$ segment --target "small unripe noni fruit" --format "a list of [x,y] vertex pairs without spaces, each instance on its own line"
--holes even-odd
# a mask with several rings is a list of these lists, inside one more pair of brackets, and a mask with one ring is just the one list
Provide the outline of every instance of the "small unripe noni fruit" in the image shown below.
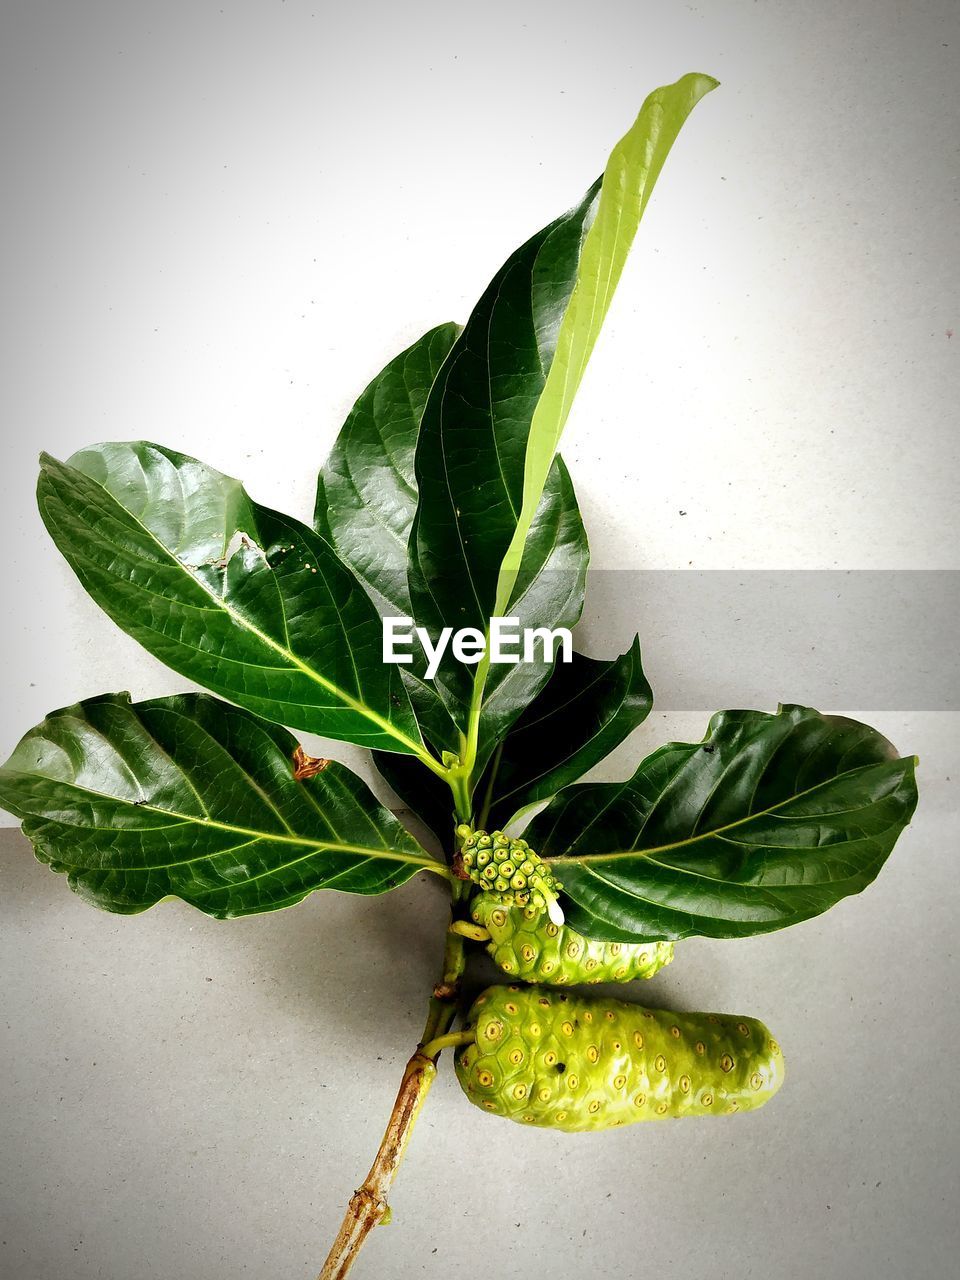
[[529,906],[546,913],[555,924],[563,925],[563,917],[556,896],[562,885],[555,879],[547,866],[523,839],[509,837],[501,831],[490,833],[474,830],[467,824],[460,824],[455,831],[460,842],[459,857],[463,872],[503,906]]
[[552,985],[570,985],[651,978],[674,958],[673,942],[630,943],[610,943],[586,938],[567,924],[557,926],[540,910],[532,906],[511,908],[501,904],[493,895],[483,893],[476,896],[470,906],[473,920],[491,933],[487,951],[504,972],[527,982],[540,982]]
[[573,1132],[601,1130],[641,1121],[693,1115],[722,1115],[758,1109],[776,1093],[784,1079],[784,1061],[779,1047],[763,1024],[749,1017],[649,1010],[617,1000],[569,994],[543,987],[496,986],[485,991],[473,1004],[465,1024],[476,1036],[456,1053],[456,1073],[469,1099],[484,1110],[524,1124]]

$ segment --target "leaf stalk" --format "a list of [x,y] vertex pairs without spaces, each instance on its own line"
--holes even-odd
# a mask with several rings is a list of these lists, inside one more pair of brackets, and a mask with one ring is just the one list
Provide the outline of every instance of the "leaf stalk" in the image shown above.
[[491,935],[489,931],[483,927],[464,920],[456,920],[450,926],[450,931],[472,941],[483,942],[489,941]]

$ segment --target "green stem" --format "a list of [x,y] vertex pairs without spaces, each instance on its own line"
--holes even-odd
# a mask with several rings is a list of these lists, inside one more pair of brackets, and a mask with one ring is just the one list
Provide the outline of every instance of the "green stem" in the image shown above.
[[425,748],[421,746],[416,748],[415,753],[416,757],[429,769],[436,775],[442,779],[447,780],[449,771],[446,766],[439,761]]
[[491,935],[488,930],[479,925],[473,924],[465,920],[455,920],[449,927],[450,931],[472,941],[481,942],[489,941]]
[[456,1047],[475,1042],[475,1031],[459,1031],[449,1033],[436,1037],[422,1046],[421,1053],[429,1057],[436,1057],[443,1049]]
[[452,791],[456,813],[460,820],[469,822],[472,814],[472,792],[470,784],[470,774],[473,767],[462,763],[447,771],[445,777]]
[[[444,777],[452,791],[457,815],[460,821],[470,823],[472,815],[473,772],[477,763],[480,720],[483,702],[483,695],[490,664],[486,651],[478,667],[472,690],[466,734],[460,733],[460,758],[459,763],[444,770]],[[484,642],[489,646],[489,632]]]
[[428,863],[424,864],[423,870],[431,872],[444,878],[453,884],[458,883],[457,878],[449,868],[445,864],[441,863],[438,858]]
[[[466,965],[466,956],[463,937],[450,926],[445,939],[441,981],[435,986],[429,1005],[427,1018],[420,1044],[426,1043],[445,1033],[454,1019],[460,980]],[[459,904],[466,901],[472,889],[471,882],[455,881],[452,892],[452,912],[456,913]]]

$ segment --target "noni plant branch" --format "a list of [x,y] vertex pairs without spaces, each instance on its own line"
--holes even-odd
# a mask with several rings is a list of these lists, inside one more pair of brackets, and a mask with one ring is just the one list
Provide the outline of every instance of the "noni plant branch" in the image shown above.
[[[916,807],[915,763],[866,725],[797,705],[716,713],[700,742],[665,744],[622,782],[578,782],[646,718],[653,702],[637,639],[622,655],[602,658],[546,650],[517,663],[491,661],[500,618],[525,632],[567,633],[582,611],[589,548],[569,472],[555,450],[656,178],[692,109],[716,82],[690,74],[653,92],[583,199],[524,243],[497,272],[464,325],[440,324],[391,361],[358,398],[320,475],[312,526],[258,504],[237,481],[195,459],[146,441],[93,445],[64,462],[43,455],[37,498],[47,530],[94,600],[153,655],[210,691],[137,702],[114,691],[54,712],[24,737],[0,773],[0,802],[20,819],[37,855],[90,904],[132,915],[174,896],[219,919],[290,907],[321,888],[377,896],[426,871],[448,888],[451,913],[419,1043],[409,1059],[375,1164],[352,1199],[321,1276],[344,1277],[368,1233],[389,1216],[387,1195],[444,1050],[451,1049],[465,1097],[482,1111],[527,1125],[583,1132],[668,1117],[725,1115],[760,1108],[784,1082],[783,1051],[763,1025],[745,1015],[675,1014],[565,989],[654,977],[686,936],[737,938],[780,929],[819,914],[873,881]],[[307,757],[290,728],[369,748],[382,777],[437,839],[430,850],[342,763]],[[460,987],[470,949],[486,948],[505,978],[463,1009]],[[383,661],[385,618],[410,619],[406,662]],[[473,648],[440,642],[469,630]]]

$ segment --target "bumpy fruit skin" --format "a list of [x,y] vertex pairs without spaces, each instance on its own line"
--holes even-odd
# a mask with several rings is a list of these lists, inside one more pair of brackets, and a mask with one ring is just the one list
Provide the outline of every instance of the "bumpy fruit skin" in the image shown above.
[[[455,832],[461,843],[459,854],[463,874],[504,906],[529,906],[556,914],[556,894],[563,885],[554,878],[549,869],[524,839],[510,837],[501,831],[487,832],[473,829],[467,824],[460,824]],[[562,912],[556,917],[562,922]]]
[[486,894],[479,894],[471,904],[472,919],[491,933],[487,951],[503,971],[524,981],[561,985],[607,982],[625,982],[640,978],[649,979],[673,959],[674,945],[671,941],[636,944],[607,943],[587,938],[567,925],[555,925],[539,910],[531,906],[507,908]]
[[572,1132],[595,1131],[640,1121],[692,1115],[721,1115],[760,1108],[779,1089],[785,1075],[782,1053],[763,1023],[749,1017],[650,1010],[615,1000],[557,992],[545,987],[490,987],[472,1005],[466,1026],[475,1029],[476,1039],[456,1053],[456,1072],[467,1097],[480,1108],[520,1123]]

